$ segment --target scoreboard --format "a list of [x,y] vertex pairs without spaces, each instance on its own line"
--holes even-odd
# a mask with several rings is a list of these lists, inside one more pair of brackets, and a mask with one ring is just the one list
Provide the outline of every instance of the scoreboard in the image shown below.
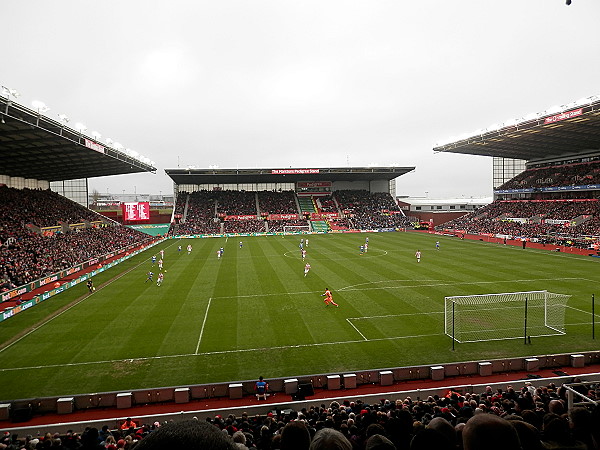
[[149,202],[122,202],[121,205],[123,216],[123,220],[126,222],[133,222],[148,221],[150,218],[150,207]]

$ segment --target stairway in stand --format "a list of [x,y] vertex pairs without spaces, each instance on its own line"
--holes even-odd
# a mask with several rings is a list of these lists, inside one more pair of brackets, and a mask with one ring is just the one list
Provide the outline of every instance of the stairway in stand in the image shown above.
[[[317,213],[318,211],[317,207],[312,196],[299,196],[298,201],[302,214],[307,213]],[[330,228],[327,221],[321,220],[310,220],[311,230],[317,232],[328,232]]]

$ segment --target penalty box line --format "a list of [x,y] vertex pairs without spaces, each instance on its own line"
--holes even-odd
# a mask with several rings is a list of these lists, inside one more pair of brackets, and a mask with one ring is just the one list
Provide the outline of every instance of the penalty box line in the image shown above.
[[[354,321],[375,319],[379,318],[400,317],[407,317],[424,315],[439,314],[444,314],[444,311],[433,311],[429,312],[412,313],[396,314],[379,315],[371,316],[366,316],[347,318],[346,320],[357,332],[363,339],[365,341],[370,341],[358,328],[353,322]],[[403,338],[402,336],[397,338]],[[370,339],[373,340],[378,340],[376,339]]]

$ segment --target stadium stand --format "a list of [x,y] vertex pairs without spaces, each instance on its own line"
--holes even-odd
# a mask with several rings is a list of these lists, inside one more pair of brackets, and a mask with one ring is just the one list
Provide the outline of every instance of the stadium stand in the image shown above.
[[560,200],[534,201],[514,201],[498,200],[485,207],[442,225],[445,230],[458,230],[471,234],[488,234],[512,236],[540,240],[546,242],[554,242],[558,240],[572,240],[575,245],[584,248],[590,245],[588,237],[600,236],[600,203],[594,199],[579,201]]
[[[370,193],[364,190],[341,190],[334,193],[336,200],[339,204],[341,209],[350,219],[351,227],[355,229],[364,230],[371,230],[383,228],[402,228],[409,225],[408,221],[389,193]],[[339,221],[336,225],[340,225]]]
[[476,391],[461,393],[449,388],[444,395],[428,395],[421,398],[385,394],[374,402],[343,399],[305,405],[300,408],[276,408],[267,414],[235,414],[219,413],[199,419],[144,423],[130,427],[122,426],[111,429],[106,425],[101,428],[87,427],[81,434],[71,431],[66,433],[38,432],[38,436],[5,433],[0,442],[7,449],[70,448],[142,449],[147,448],[220,448],[265,450],[322,448],[324,432],[339,443],[335,448],[377,449],[418,449],[495,448],[524,450],[550,448],[592,450],[599,448],[600,436],[600,406],[592,403],[600,398],[600,388],[594,383],[582,383],[575,377],[572,387],[593,402],[575,402],[570,409],[565,385],[520,381],[502,388],[487,386]]
[[259,208],[261,214],[297,214],[299,213],[296,201],[296,197],[294,191],[284,191],[280,192],[274,191],[259,191],[258,194]]
[[[149,236],[129,228],[105,221],[97,214],[49,190],[16,189],[3,186],[0,189],[0,256],[0,292],[11,289],[110,252],[116,251],[132,244],[141,243],[152,240]],[[42,227],[61,226],[56,232],[44,233]],[[82,224],[82,228],[70,229],[69,224]]]
[[592,161],[573,164],[567,164],[563,163],[530,168],[515,177],[502,185],[497,189],[502,190],[551,187],[564,186],[578,186],[595,184],[600,183],[600,161]]
[[222,191],[216,191],[214,192],[217,202],[217,215],[257,215],[257,201],[255,192],[241,191],[226,190]]
[[[296,197],[294,191],[260,191],[256,192],[234,191],[197,191],[190,194],[182,193],[177,199],[175,214],[182,217],[181,223],[174,223],[170,231],[171,235],[197,234],[283,232],[285,227],[296,226],[307,226],[309,221],[299,219],[269,219],[266,225],[264,221],[235,217],[249,215],[263,217],[271,215],[325,213],[335,213],[343,217],[329,219],[329,224],[324,220],[311,220],[312,225],[323,223],[324,232],[331,228],[338,230],[348,229],[371,230],[387,228],[403,228],[408,226],[409,222],[389,193],[370,193],[364,190],[342,190],[330,195],[318,198],[308,197]],[[221,219],[223,227],[218,223]]]

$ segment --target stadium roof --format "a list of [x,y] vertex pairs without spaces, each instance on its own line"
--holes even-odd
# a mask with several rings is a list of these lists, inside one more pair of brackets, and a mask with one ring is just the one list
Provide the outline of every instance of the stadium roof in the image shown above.
[[600,150],[600,96],[595,96],[537,114],[533,114],[524,118],[511,120],[499,125],[493,125],[486,130],[482,130],[450,141],[437,144],[433,150],[437,152],[447,152],[530,160],[540,160],[571,156]]
[[156,168],[151,163],[142,161],[123,152],[108,146],[69,127],[64,123],[49,118],[10,100],[10,96],[0,96],[0,174],[15,177],[20,177],[51,181],[85,178],[141,172],[155,172]]
[[190,168],[164,169],[177,185],[188,184],[195,185],[210,184],[272,183],[294,183],[300,181],[369,181],[385,179],[391,180],[414,170],[416,167],[349,167],[345,168],[297,168],[231,169],[202,169]]

